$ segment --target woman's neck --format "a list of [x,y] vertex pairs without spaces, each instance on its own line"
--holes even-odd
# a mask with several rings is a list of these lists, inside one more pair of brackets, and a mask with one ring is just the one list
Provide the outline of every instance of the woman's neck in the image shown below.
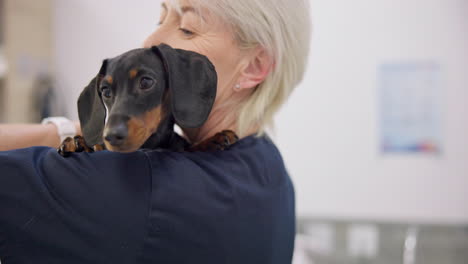
[[[237,128],[237,121],[235,118],[236,114],[230,114],[226,111],[218,110],[218,111],[214,110],[210,115],[206,122],[201,127],[197,128],[183,128],[184,135],[189,141],[192,145],[207,139],[224,130],[230,130],[238,133]],[[245,135],[250,135],[258,132],[258,127],[253,127],[249,129]]]
[[210,137],[223,130],[229,130],[236,131],[236,124],[235,120],[233,120],[227,116],[225,111],[213,111],[207,120],[201,127],[197,128],[185,128],[183,129],[185,137],[193,144],[200,142]]
[[218,95],[216,101],[206,122],[200,128],[193,128],[183,129],[185,138],[192,144],[200,142],[207,139],[224,130],[229,130],[233,131],[241,138],[258,132],[260,127],[257,124],[251,127],[241,135],[239,133],[237,119],[240,105],[251,96],[252,91],[248,89],[238,92],[234,92],[229,89],[221,89]]

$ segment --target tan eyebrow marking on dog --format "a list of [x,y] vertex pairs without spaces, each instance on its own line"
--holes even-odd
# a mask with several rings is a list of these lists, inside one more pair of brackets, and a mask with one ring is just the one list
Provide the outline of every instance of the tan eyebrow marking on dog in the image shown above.
[[108,75],[105,77],[105,80],[110,84],[114,83],[113,82],[113,77]]
[[137,69],[131,69],[129,73],[129,75],[130,79],[134,79],[137,75],[138,71]]

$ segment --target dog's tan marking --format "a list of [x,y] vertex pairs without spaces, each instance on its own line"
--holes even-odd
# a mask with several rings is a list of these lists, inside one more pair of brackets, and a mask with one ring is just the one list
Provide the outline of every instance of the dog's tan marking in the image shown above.
[[108,74],[105,78],[106,81],[110,84],[114,83],[113,82],[113,77],[109,75]]
[[129,73],[129,75],[130,79],[134,79],[137,75],[138,74],[138,70],[136,69],[131,69]]
[[136,150],[140,148],[151,135],[156,132],[163,117],[161,105],[145,113],[140,117],[132,117],[127,123],[128,132],[128,136],[126,142],[122,146],[116,147],[113,146],[106,141],[105,142],[106,147],[108,150],[120,152],[131,152]]
[[64,152],[75,152],[76,148],[75,143],[73,138],[69,137],[67,137],[62,143],[62,145],[60,147],[61,151]]
[[162,105],[159,105],[159,106],[149,111],[144,114],[143,119],[146,125],[149,129],[150,133],[151,134],[155,133],[158,129],[159,125],[163,118],[163,116]]
[[96,151],[100,151],[104,150],[103,146],[99,144],[97,144],[93,146],[93,150]]

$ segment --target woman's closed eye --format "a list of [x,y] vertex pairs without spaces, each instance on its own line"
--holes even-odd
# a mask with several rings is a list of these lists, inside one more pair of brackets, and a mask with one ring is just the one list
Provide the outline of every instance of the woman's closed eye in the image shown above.
[[172,9],[168,10],[165,4],[163,4],[158,26],[164,26],[169,29],[169,28],[176,29],[180,32],[182,37],[186,39],[190,39],[196,36],[200,31],[201,24],[202,18],[190,7],[182,7],[182,14],[178,13]]
[[[191,37],[195,35],[195,32],[186,28],[185,28],[181,26],[179,26],[179,31],[186,37]],[[158,23],[157,25],[159,26],[163,25],[164,21],[164,19],[161,19]]]
[[184,37],[189,38],[194,37],[200,30],[200,18],[196,16],[191,12],[182,16],[180,22],[179,26],[179,30],[183,35]]
[[184,35],[187,37],[192,37],[194,34],[195,33],[187,29],[180,27],[179,29],[183,34]]

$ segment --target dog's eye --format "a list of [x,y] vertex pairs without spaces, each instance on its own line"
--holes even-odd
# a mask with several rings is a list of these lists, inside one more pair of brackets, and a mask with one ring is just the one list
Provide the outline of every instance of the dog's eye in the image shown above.
[[146,77],[142,77],[144,78],[141,78],[140,83],[140,89],[146,90],[147,89],[151,88],[153,86],[154,82],[154,80],[150,78]]
[[102,87],[101,88],[101,93],[104,97],[109,98],[111,97],[112,93],[110,88],[106,86]]

